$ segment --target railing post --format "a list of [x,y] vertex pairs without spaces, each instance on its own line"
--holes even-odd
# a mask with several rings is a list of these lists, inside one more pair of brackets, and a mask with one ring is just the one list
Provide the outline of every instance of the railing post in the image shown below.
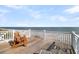
[[76,53],[78,53],[77,43],[78,37],[75,36],[76,46]]
[[14,38],[14,34],[15,30],[13,30],[13,40]]
[[44,30],[44,40],[46,40],[46,30]]
[[73,43],[74,37],[73,33],[71,33],[71,44],[73,47]]
[[6,33],[4,33],[4,41],[6,38]]
[[29,29],[29,37],[31,40],[31,29]]
[[75,41],[75,49],[74,47],[76,54],[78,54],[78,50],[77,41],[79,38],[79,36],[74,32],[72,32],[74,37],[73,41],[74,39]]

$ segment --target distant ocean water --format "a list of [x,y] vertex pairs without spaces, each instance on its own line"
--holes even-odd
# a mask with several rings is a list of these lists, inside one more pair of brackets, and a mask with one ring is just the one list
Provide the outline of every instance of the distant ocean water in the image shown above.
[[67,31],[68,32],[75,31],[79,32],[79,27],[0,27],[0,28],[9,29],[22,30],[29,30],[27,29],[36,30],[42,30],[55,31]]

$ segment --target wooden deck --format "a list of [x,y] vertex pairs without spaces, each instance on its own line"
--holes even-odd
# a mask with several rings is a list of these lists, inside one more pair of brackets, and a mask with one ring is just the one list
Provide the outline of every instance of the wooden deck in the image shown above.
[[0,54],[27,54],[40,53],[38,52],[42,49],[47,49],[50,45],[53,41],[54,43],[54,40],[48,40],[36,39],[38,40],[34,39],[36,40],[31,40],[26,47],[22,46],[15,48],[11,48],[10,45],[6,42],[5,42],[2,44],[0,44]]
[[[38,40],[35,40],[29,43],[28,44],[27,47],[23,47],[23,46],[21,46],[17,48],[11,48],[7,42],[5,42],[3,44],[0,44],[0,53],[2,53],[2,54],[21,54],[22,53],[23,54],[24,53],[24,54],[31,54],[34,53],[42,49],[43,48],[46,47],[47,48],[48,47],[47,44],[49,43],[48,41],[46,42],[46,41],[39,39]],[[51,41],[50,42],[51,42]]]

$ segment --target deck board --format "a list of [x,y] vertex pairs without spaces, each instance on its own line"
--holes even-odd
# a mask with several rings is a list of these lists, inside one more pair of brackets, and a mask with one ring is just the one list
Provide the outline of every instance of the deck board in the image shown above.
[[[28,47],[19,46],[21,47],[15,48],[11,48],[8,43],[4,43],[4,46],[2,43],[0,46],[0,50],[2,50],[4,51],[0,51],[0,53],[5,54],[32,54],[37,52],[38,54],[40,50],[43,49],[47,49],[50,45],[53,41],[54,43],[54,40],[45,40],[37,39],[39,40],[32,41],[26,46]],[[1,46],[2,46],[2,47],[1,48]],[[5,46],[6,46],[6,47],[5,48]],[[5,49],[6,48],[8,49]],[[5,50],[3,50],[3,49],[4,49]]]

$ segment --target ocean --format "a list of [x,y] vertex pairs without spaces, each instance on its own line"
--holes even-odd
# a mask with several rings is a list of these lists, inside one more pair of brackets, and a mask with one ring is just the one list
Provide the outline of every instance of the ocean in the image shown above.
[[42,30],[55,31],[61,31],[72,32],[72,31],[79,32],[79,27],[0,27],[1,28],[5,29],[9,29],[22,30],[29,30],[27,29],[36,30]]

